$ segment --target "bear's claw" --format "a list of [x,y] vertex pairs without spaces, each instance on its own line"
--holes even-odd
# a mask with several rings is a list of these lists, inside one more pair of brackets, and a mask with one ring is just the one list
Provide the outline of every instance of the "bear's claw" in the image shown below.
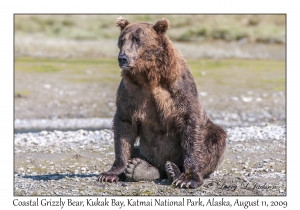
[[97,181],[102,182],[109,182],[114,183],[112,182],[117,182],[119,181],[119,177],[117,175],[102,173],[104,174],[100,174],[97,180]]
[[181,188],[195,188],[199,187],[202,183],[198,181],[194,180],[187,180],[180,178],[177,179],[172,182],[172,185],[177,186]]

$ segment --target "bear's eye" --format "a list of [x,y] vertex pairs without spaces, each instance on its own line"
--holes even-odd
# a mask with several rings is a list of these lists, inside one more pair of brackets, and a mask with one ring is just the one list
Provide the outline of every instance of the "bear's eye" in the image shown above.
[[134,38],[133,41],[137,44],[141,43],[139,42],[141,41],[137,38]]
[[124,39],[120,39],[118,45],[118,46],[122,46],[124,43]]

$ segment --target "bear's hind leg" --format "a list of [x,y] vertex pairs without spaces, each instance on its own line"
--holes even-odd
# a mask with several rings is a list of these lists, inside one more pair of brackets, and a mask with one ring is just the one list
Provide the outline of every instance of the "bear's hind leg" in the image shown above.
[[155,167],[151,165],[147,162],[146,161],[139,158],[134,158],[130,160],[125,170],[125,175],[127,178],[128,179],[132,181],[150,181],[160,179],[160,174],[159,170]]
[[205,142],[204,145],[206,146],[207,156],[202,158],[204,158],[208,160],[208,161],[204,171],[203,172],[204,178],[206,178],[218,168],[223,159],[226,146],[226,132],[219,126],[215,124],[212,123],[207,127],[206,132]]

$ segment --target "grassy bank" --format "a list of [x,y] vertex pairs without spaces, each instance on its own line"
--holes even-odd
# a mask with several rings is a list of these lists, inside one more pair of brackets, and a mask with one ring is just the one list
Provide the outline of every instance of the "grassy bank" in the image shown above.
[[[221,40],[232,41],[246,39],[250,42],[277,43],[285,43],[285,39],[286,15],[122,15],[131,22],[137,22],[135,21],[154,23],[158,20],[164,17],[169,19],[171,24],[171,28],[168,32],[169,37],[175,41],[184,42],[210,40]],[[115,25],[115,19],[121,15],[116,15],[15,15],[14,21],[15,25],[15,33],[21,35],[30,35],[34,36],[58,38],[77,40],[83,40],[116,39],[119,33],[119,29]]]
[[[228,88],[237,91],[256,90],[267,89],[273,91],[285,91],[285,61],[261,60],[224,59],[222,60],[216,61],[209,59],[202,59],[200,60],[189,60],[187,61],[198,86],[202,87],[201,89],[216,87],[220,89]],[[18,72],[24,72],[32,75],[37,74],[44,74],[48,77],[54,76],[66,82],[86,84],[101,83],[112,83],[116,88],[120,80],[120,74],[121,70],[118,66],[116,59],[112,59],[108,58],[104,59],[52,59],[20,58],[16,58],[15,65],[16,76],[18,76]],[[16,90],[20,92],[25,90]]]

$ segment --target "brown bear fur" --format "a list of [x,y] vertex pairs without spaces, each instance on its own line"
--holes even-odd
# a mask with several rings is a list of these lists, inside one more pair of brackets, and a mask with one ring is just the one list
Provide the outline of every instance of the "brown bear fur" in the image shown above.
[[[203,177],[209,176],[217,167],[221,161],[225,150],[226,140],[226,133],[222,128],[211,122],[199,101],[195,83],[186,62],[165,34],[169,26],[169,21],[165,19],[160,20],[155,25],[140,22],[131,24],[125,19],[121,17],[116,22],[121,31],[118,41],[118,46],[120,50],[118,58],[119,65],[122,69],[122,78],[117,92],[116,103],[117,108],[113,123],[115,154],[115,161],[111,169],[99,176],[99,181],[117,181],[127,175],[134,176],[135,167],[139,164],[150,171],[148,177],[144,176],[145,180],[151,179],[152,174],[156,174],[155,170],[159,171],[160,179],[179,170],[183,173],[176,176],[173,181],[176,185],[195,188],[203,184]],[[138,137],[141,141],[138,150],[133,147]],[[138,159],[130,160],[136,156]],[[140,173],[136,169],[135,174]]]

